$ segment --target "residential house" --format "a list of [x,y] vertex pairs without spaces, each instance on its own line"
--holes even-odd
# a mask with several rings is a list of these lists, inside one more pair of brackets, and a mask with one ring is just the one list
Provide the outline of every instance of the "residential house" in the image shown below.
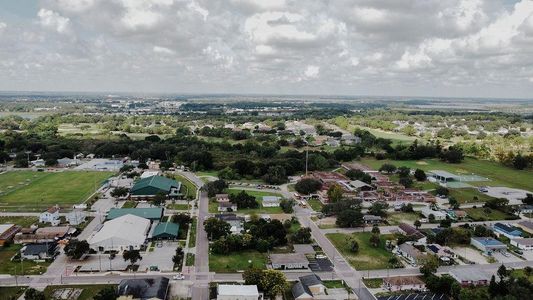
[[426,218],[430,219],[430,215],[433,215],[436,221],[445,220],[448,214],[441,211],[437,211],[433,210],[428,207],[423,207],[420,212]]
[[515,246],[520,249],[523,250],[529,251],[533,250],[533,238],[518,238],[514,239],[511,239],[510,241],[511,245]]
[[59,213],[60,209],[57,205],[47,209],[47,210],[40,215],[39,220],[40,223],[50,223],[52,226],[56,226],[60,224],[60,218]]
[[349,186],[356,190],[357,191],[370,191],[374,190],[374,187],[362,181],[359,180],[349,181]]
[[395,292],[398,291],[425,291],[426,289],[425,283],[419,277],[415,276],[397,276],[393,277],[389,277],[383,278],[383,288],[387,290]]
[[230,224],[231,228],[230,227],[230,232],[233,234],[241,234],[241,233],[244,229],[243,225],[244,223],[244,218],[242,217],[237,216],[236,214],[227,213],[225,214],[218,214],[214,216],[218,219],[222,220]]
[[261,300],[262,296],[259,292],[256,285],[238,285],[222,284],[218,284],[217,289],[217,300]]
[[12,241],[13,237],[21,230],[21,227],[17,225],[13,224],[1,224],[0,227],[0,246],[3,246],[8,242]]
[[525,214],[532,214],[533,212],[533,205],[521,205],[519,208],[520,213]]
[[413,238],[422,243],[424,242],[425,236],[424,234],[415,228],[415,227],[405,223],[399,223],[398,228],[400,233],[412,238]]
[[332,137],[328,137],[325,142],[326,144],[327,145],[331,147],[339,147],[340,145],[340,141]]
[[352,134],[348,133],[344,133],[341,137],[341,141],[345,144],[350,145],[354,144],[358,144],[361,142],[361,138]]
[[238,207],[236,206],[238,205],[231,202],[219,202],[218,205],[218,211],[221,212],[232,212],[237,211]]
[[38,160],[34,160],[30,161],[30,164],[35,167],[44,167],[45,165],[45,161],[42,159],[36,159]]
[[472,267],[470,268],[463,268],[459,270],[453,268],[449,273],[449,275],[459,282],[461,286],[465,287],[468,286],[484,286],[488,285],[491,279],[491,275],[476,267]]
[[181,182],[165,177],[156,175],[141,179],[135,183],[131,189],[130,194],[130,198],[135,199],[152,199],[158,194],[162,193],[168,198],[178,198],[184,195],[180,192],[181,188]]
[[59,253],[58,245],[54,242],[50,242],[46,243],[36,243],[28,244],[21,248],[20,252],[22,259],[27,260],[45,260],[54,259]]
[[280,205],[280,197],[274,196],[263,196],[262,201],[262,206],[265,207],[279,207]]
[[437,256],[442,263],[446,265],[449,265],[453,263],[453,259],[457,258],[457,256],[453,251],[452,249],[446,246],[442,246],[438,244],[428,244],[430,245],[426,245],[427,252],[431,253]]
[[524,234],[523,233],[520,229],[520,228],[510,225],[501,223],[495,223],[493,226],[493,230],[496,234],[498,236],[502,235],[510,239],[520,237]]
[[507,250],[507,246],[503,243],[491,237],[472,237],[471,240],[471,245],[472,245],[485,253],[485,254],[490,255],[494,252],[503,252]]
[[76,231],[68,226],[63,226],[49,227],[37,228],[36,226],[31,228],[23,228],[15,235],[14,240],[15,244],[38,243],[44,243],[58,241],[63,239],[72,233]]
[[378,224],[382,222],[382,218],[380,216],[372,215],[364,215],[363,218],[365,224]]
[[295,300],[311,300],[315,299],[315,296],[324,295],[326,294],[326,290],[325,286],[319,277],[315,274],[299,277],[299,282],[295,283],[292,288],[292,294]]
[[273,269],[287,270],[296,269],[307,269],[309,266],[309,262],[305,255],[301,253],[285,253],[283,254],[270,254],[270,262]]
[[423,253],[418,249],[411,244],[407,243],[402,243],[404,244],[399,245],[397,249],[397,254],[398,254],[405,258],[410,264],[414,266],[418,264],[420,259],[425,258],[426,255]]
[[153,277],[155,278],[132,279],[125,279],[120,282],[117,291],[118,296],[117,300],[166,300],[168,295],[169,289],[169,279],[166,277]]
[[76,226],[83,223],[86,219],[86,212],[81,210],[74,210],[66,215],[66,219],[69,224],[73,226]]
[[87,240],[92,250],[103,252],[108,251],[139,250],[144,246],[151,224],[150,220],[134,215],[129,214],[111,220],[104,223],[100,230]]
[[227,194],[216,194],[215,197],[217,203],[226,202],[230,202],[229,195]]

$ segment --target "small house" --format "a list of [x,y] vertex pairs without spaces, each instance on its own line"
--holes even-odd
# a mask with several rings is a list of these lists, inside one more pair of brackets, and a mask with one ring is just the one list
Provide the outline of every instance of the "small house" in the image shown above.
[[47,260],[54,259],[59,253],[58,247],[57,243],[53,242],[47,243],[34,243],[25,245],[20,251],[22,259],[27,260]]
[[230,202],[229,195],[227,194],[216,194],[215,197],[216,202],[219,203],[226,202]]
[[420,212],[426,218],[430,219],[430,216],[433,215],[435,220],[438,221],[445,220],[447,216],[447,214],[441,211],[437,211],[433,210],[428,207],[423,207]]
[[155,240],[175,240],[178,238],[179,226],[178,224],[171,222],[161,222],[163,223],[158,223],[155,227],[152,232],[152,239]]
[[383,219],[379,216],[373,215],[365,215],[364,214],[363,219],[366,225],[367,224],[379,224],[382,220]]
[[405,243],[398,246],[397,253],[406,259],[413,266],[418,264],[420,259],[424,258],[425,254],[423,253],[411,244]]
[[274,196],[263,196],[262,201],[262,206],[265,207],[279,207],[280,205],[280,197]]
[[118,299],[138,299],[145,300],[143,299],[156,300],[166,300],[169,290],[169,279],[165,277],[157,277],[153,278],[133,279],[125,279],[121,281],[118,287]]
[[237,211],[237,205],[231,202],[219,202],[218,205],[218,211],[221,212],[230,212]]
[[310,300],[315,299],[315,296],[324,295],[326,294],[326,290],[325,286],[319,277],[315,274],[299,277],[299,282],[295,283],[292,288],[292,293],[295,300]]
[[287,253],[283,254],[270,254],[270,262],[273,269],[287,270],[298,269],[307,269],[309,266],[309,262],[305,255],[301,253]]
[[86,214],[84,211],[78,210],[74,210],[66,215],[66,219],[69,224],[73,226],[76,226],[85,222],[86,218]]
[[56,226],[60,224],[60,218],[59,213],[60,209],[57,205],[49,208],[39,216],[39,222],[42,223],[49,223],[53,226]]

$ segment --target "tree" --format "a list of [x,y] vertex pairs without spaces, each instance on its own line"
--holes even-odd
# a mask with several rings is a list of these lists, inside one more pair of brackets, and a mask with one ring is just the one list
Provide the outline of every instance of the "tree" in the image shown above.
[[451,219],[447,218],[445,219],[444,219],[440,221],[440,225],[439,226],[443,228],[447,228],[451,227],[451,223],[452,223]]
[[500,279],[500,281],[502,281],[507,278],[510,274],[510,272],[503,264],[498,268],[497,273],[497,274]]
[[533,194],[531,193],[527,193],[525,198],[523,199],[522,200],[523,203],[527,205],[533,205]]
[[414,220],[414,226],[417,228],[415,229],[419,229],[421,225],[421,224],[420,220],[416,220],[415,222]]
[[179,266],[182,264],[184,256],[184,252],[182,248],[177,246],[175,254],[172,258],[172,260],[175,266]]
[[204,228],[210,240],[216,240],[222,237],[224,237],[230,234],[230,230],[231,228],[230,224],[222,220],[216,219],[218,218],[211,217],[204,221]]
[[454,209],[458,209],[459,207],[459,202],[453,197],[449,197],[449,199],[448,199],[450,207]]
[[509,202],[509,200],[504,198],[491,198],[485,202],[484,207],[487,207],[493,209],[500,210],[504,209],[508,206]]
[[171,221],[174,223],[179,224],[180,231],[181,230],[187,230],[189,226],[189,225],[192,221],[192,218],[187,214],[183,213],[179,213],[179,214],[174,215],[171,217]]
[[333,203],[337,202],[342,199],[344,192],[341,186],[337,184],[332,184],[328,189],[327,194],[329,202]]
[[311,242],[311,229],[307,227],[302,227],[297,230],[292,237],[292,242],[296,244],[307,244]]
[[228,185],[225,180],[221,179],[219,179],[208,183],[204,185],[204,189],[208,192],[208,197],[213,197],[217,194],[219,194],[223,192],[228,186]]
[[137,261],[142,260],[142,256],[140,254],[139,250],[125,250],[123,253],[123,257],[124,261],[130,261],[132,266],[133,265],[137,262]]
[[410,168],[408,167],[402,166],[397,169],[397,174],[401,177],[408,177],[410,174]]
[[167,199],[167,195],[164,193],[160,191],[161,192],[157,192],[152,200],[152,202],[155,206],[159,206],[165,203],[166,199]]
[[413,183],[413,180],[408,176],[404,177],[400,177],[398,182],[406,188],[408,188],[412,187]]
[[521,170],[527,168],[529,163],[527,158],[519,153],[514,158],[512,163],[514,168]]
[[368,213],[374,215],[383,217],[387,215],[386,210],[388,209],[389,205],[389,204],[383,201],[377,201],[373,203],[372,203],[371,207],[368,209]]
[[337,217],[336,222],[337,225],[344,228],[349,227],[361,226],[363,223],[363,215],[360,210],[351,209],[347,209],[340,212]]
[[114,191],[111,191],[110,195],[115,198],[125,197],[128,194],[129,190],[128,188],[124,187],[117,187],[112,190]]
[[368,174],[358,169],[349,169],[345,174],[346,176],[352,180],[359,180],[364,182],[368,184],[372,183],[371,182],[372,177]]
[[439,266],[439,261],[436,255],[426,255],[426,256],[421,262],[420,267],[420,271],[425,277],[429,277],[429,276],[434,274]]
[[460,294],[459,299],[462,300],[483,300],[490,299],[489,293],[488,293],[486,289],[476,288],[464,288],[460,290]]
[[376,234],[378,235],[380,234],[380,230],[378,226],[377,225],[376,223],[375,225],[373,225],[371,232],[372,234]]
[[33,288],[28,288],[25,293],[24,298],[27,300],[46,300],[44,292],[39,291]]
[[263,275],[263,271],[262,269],[252,268],[248,268],[250,269],[246,269],[243,273],[243,278],[245,282],[246,285],[259,285],[261,281],[261,279]]
[[382,165],[379,170],[381,172],[385,172],[390,174],[395,172],[397,168],[393,165],[388,163],[386,163]]
[[293,206],[295,205],[295,201],[291,199],[282,199],[280,202],[280,206],[284,213],[288,213],[289,214],[294,212]]
[[254,196],[247,193],[243,190],[242,191],[236,194],[231,194],[230,193],[229,198],[231,202],[236,204],[239,209],[250,208],[258,208],[259,204]]
[[261,277],[260,282],[260,286],[262,291],[269,297],[274,298],[278,295],[282,294],[285,290],[287,286],[287,281],[284,273],[278,270],[264,270]]
[[431,213],[430,215],[429,213],[428,220],[430,223],[436,222],[435,221],[435,215]]
[[89,252],[90,248],[88,242],[84,240],[71,239],[64,249],[66,256],[72,259],[79,259],[85,254]]
[[269,184],[273,184],[277,185],[282,184],[288,181],[287,175],[284,167],[279,165],[275,165],[277,166],[272,166],[268,168],[267,173],[263,176],[263,180]]
[[93,300],[115,300],[117,297],[115,288],[111,287],[106,287],[102,289],[97,293],[93,296]]
[[372,246],[376,248],[379,247],[381,241],[380,238],[379,234],[372,234],[369,240],[369,241],[371,245]]
[[307,195],[315,192],[321,188],[322,184],[318,180],[311,178],[303,178],[295,184],[295,189],[298,193]]
[[352,238],[350,241],[350,251],[353,253],[357,253],[359,250],[359,245],[356,239]]
[[423,170],[419,169],[416,169],[414,173],[414,176],[417,181],[425,181],[427,179],[427,175],[426,174]]
[[458,147],[454,146],[450,146],[446,151],[441,152],[441,159],[444,161],[451,163],[460,163],[464,158],[463,150]]
[[436,195],[447,196],[449,195],[449,190],[445,187],[441,186],[437,186],[435,190]]

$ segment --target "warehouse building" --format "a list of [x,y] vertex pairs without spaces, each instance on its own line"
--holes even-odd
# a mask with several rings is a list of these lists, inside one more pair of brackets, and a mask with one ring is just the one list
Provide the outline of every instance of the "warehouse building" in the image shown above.
[[140,250],[145,244],[146,238],[150,228],[151,224],[150,220],[134,215],[128,214],[106,222],[97,233],[92,236],[88,241],[92,250],[103,252],[109,251]]
[[168,198],[179,198],[183,196],[180,191],[181,189],[181,182],[161,176],[156,175],[140,179],[141,180],[137,181],[131,189],[130,196],[133,199],[139,200],[144,199],[150,199],[154,197],[159,193],[165,194]]
[[111,220],[127,215],[132,215],[140,217],[147,219],[151,221],[159,221],[163,216],[164,211],[163,208],[159,208],[113,208],[109,211],[107,216],[107,220]]

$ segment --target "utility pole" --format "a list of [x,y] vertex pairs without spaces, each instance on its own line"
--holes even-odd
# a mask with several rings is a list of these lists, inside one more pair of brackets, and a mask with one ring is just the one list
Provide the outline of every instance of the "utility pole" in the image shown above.
[[305,169],[305,175],[307,178],[308,172],[308,142],[306,142],[306,154]]

